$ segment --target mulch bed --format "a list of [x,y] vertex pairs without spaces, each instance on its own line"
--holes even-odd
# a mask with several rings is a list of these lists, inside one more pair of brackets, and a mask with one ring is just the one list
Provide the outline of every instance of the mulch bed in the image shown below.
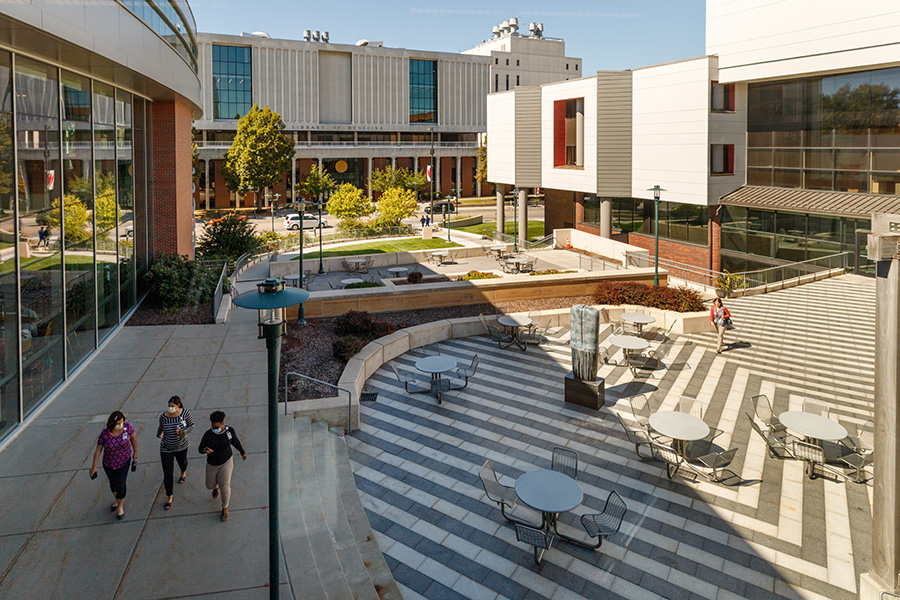
[[[282,347],[280,384],[283,389],[284,375],[289,372],[300,373],[336,385],[346,364],[332,355],[332,344],[336,337],[333,332],[334,318],[309,319],[305,328],[290,324]],[[480,314],[493,314],[498,310],[490,302],[470,305],[388,312],[373,315],[378,319],[403,327],[418,325],[438,320],[476,316]],[[503,303],[504,312],[525,312],[529,310],[550,310],[570,307],[576,304],[592,304],[591,296],[569,297],[514,301]],[[335,396],[334,390],[326,386],[305,381],[301,379],[292,379],[290,389],[290,400]]]
[[186,308],[174,312],[162,310],[146,299],[125,324],[125,326],[185,325],[190,324],[212,324],[216,322],[211,303]]

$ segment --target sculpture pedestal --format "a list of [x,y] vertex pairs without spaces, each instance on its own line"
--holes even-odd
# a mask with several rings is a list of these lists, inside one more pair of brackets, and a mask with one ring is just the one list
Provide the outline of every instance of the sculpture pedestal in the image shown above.
[[565,401],[585,407],[597,410],[604,404],[605,396],[604,379],[599,377],[594,381],[583,381],[575,378],[573,372],[569,372],[565,377]]

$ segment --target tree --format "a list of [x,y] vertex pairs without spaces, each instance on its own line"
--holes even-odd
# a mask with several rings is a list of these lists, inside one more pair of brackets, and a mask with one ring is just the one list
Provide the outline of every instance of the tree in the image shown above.
[[95,227],[98,233],[105,233],[115,228],[117,220],[116,213],[116,200],[114,187],[106,187],[102,189],[98,186],[97,193],[94,204],[94,211]]
[[205,226],[196,246],[196,254],[198,258],[203,260],[220,259],[235,260],[244,254],[253,251],[259,244],[254,227],[244,216],[231,215],[211,221]]
[[320,195],[329,193],[336,187],[336,183],[324,167],[313,164],[303,181],[297,185],[298,191],[309,201],[317,201]]
[[[67,244],[76,244],[91,239],[91,233],[85,228],[90,219],[90,215],[86,206],[75,194],[65,194],[63,202],[65,217],[65,226],[64,237]],[[59,229],[60,223],[59,198],[55,198],[50,205],[52,209],[46,213],[46,219],[51,229]]]
[[225,156],[224,174],[227,188],[232,191],[241,192],[256,191],[258,207],[264,190],[281,182],[285,172],[290,172],[294,151],[293,144],[283,135],[284,123],[280,115],[270,110],[268,106],[261,110],[254,104],[249,112],[238,121],[238,128],[233,142]]
[[823,118],[823,127],[830,130],[833,126],[838,132],[850,133],[863,131],[868,127],[883,129],[892,129],[898,126],[898,108],[900,108],[900,88],[892,88],[884,84],[865,84],[854,87],[847,83],[830,95],[824,95],[822,99]]
[[487,158],[486,135],[485,135],[482,142],[477,149],[477,166],[475,175],[475,179],[483,184],[487,181]]
[[326,207],[329,213],[341,219],[340,227],[349,228],[359,226],[360,219],[373,213],[375,209],[369,198],[365,197],[362,190],[346,182],[331,196],[327,203]]
[[[196,142],[192,142],[192,164],[193,182],[198,184],[201,174],[200,165],[199,148]],[[192,127],[192,138],[196,139],[200,132],[197,129]]]
[[403,169],[406,173],[407,177],[404,188],[405,187],[413,191],[417,200],[418,198],[418,194],[424,191],[428,185],[427,179],[424,171],[414,172],[407,169]]
[[396,187],[392,187],[384,191],[377,204],[378,212],[380,213],[379,217],[375,220],[375,224],[382,227],[392,227],[399,226],[402,220],[410,216],[415,213],[417,206],[416,199],[414,193],[406,189]]

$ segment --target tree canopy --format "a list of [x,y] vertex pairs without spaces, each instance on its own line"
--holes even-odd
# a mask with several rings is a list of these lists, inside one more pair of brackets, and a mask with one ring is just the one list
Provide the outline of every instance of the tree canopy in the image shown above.
[[331,196],[326,205],[328,212],[342,220],[340,226],[344,228],[359,226],[360,219],[373,213],[375,209],[370,200],[364,195],[362,190],[348,183],[344,183]]
[[487,182],[487,155],[486,136],[484,136],[484,140],[479,146],[477,150],[477,164],[475,176],[476,181],[483,183]]
[[[91,232],[85,228],[90,220],[89,211],[83,202],[74,194],[69,193],[64,196],[63,203],[65,215],[65,239],[67,244],[83,242],[91,238]],[[58,230],[60,226],[60,198],[54,198],[51,204],[52,209],[46,213],[46,218],[50,228]]]
[[373,170],[370,180],[371,188],[373,192],[384,192],[391,188],[408,189],[418,192],[424,190],[427,185],[427,181],[424,172],[414,172],[405,168],[396,169],[389,166],[382,169]]
[[297,185],[298,191],[309,201],[316,201],[320,195],[329,193],[336,187],[336,183],[324,167],[313,164],[303,181]]
[[255,191],[260,198],[262,190],[280,183],[286,172],[290,172],[294,151],[293,144],[282,134],[285,126],[280,114],[270,110],[268,106],[261,110],[254,104],[249,112],[238,121],[238,128],[232,145],[226,153],[223,172],[228,189],[237,192]]
[[386,190],[378,200],[377,207],[379,214],[375,221],[375,225],[383,227],[392,227],[399,226],[402,220],[409,217],[416,211],[417,205],[415,195],[409,190],[396,187],[393,187]]

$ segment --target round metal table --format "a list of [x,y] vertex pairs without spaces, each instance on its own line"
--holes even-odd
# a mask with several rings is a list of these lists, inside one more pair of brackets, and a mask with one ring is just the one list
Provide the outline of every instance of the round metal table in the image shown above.
[[521,339],[519,334],[522,327],[526,327],[532,325],[532,320],[527,317],[503,315],[497,318],[497,323],[510,331],[507,338],[501,339],[499,345],[501,349],[507,348],[514,343],[520,347],[523,351],[527,349],[527,342]]
[[623,354],[627,356],[632,352],[639,352],[648,348],[650,344],[647,340],[636,336],[628,335],[613,335],[609,337],[610,344],[623,349]]
[[538,470],[525,473],[515,481],[515,492],[521,502],[533,509],[541,512],[542,516],[541,527],[547,531],[552,528],[556,536],[581,546],[585,546],[584,542],[575,538],[568,537],[557,530],[557,515],[562,512],[570,511],[578,507],[583,501],[583,491],[580,485],[572,478],[562,473],[551,470]]
[[440,403],[442,400],[442,390],[440,384],[436,383],[441,380],[441,374],[447,372],[451,371],[456,368],[457,362],[453,357],[438,355],[436,356],[430,356],[417,360],[415,366],[419,371],[430,374],[432,382],[430,391],[434,391]]
[[392,267],[387,269],[388,271],[389,272],[397,275],[404,274],[408,272],[408,268],[406,267]]
[[625,321],[633,323],[637,326],[638,335],[642,334],[643,325],[651,324],[656,322],[656,318],[646,314],[630,312],[626,312],[621,315],[621,318]]
[[289,274],[291,275],[285,275],[284,277],[285,283],[294,287],[300,287],[301,275]]
[[358,278],[346,278],[348,279],[343,279],[339,282],[345,286],[357,283],[362,283],[363,281],[362,279]]
[[789,429],[804,436],[808,439],[815,440],[838,441],[848,436],[846,428],[839,423],[824,416],[798,411],[788,411],[781,413],[778,417],[782,424]]
[[695,441],[705,438],[710,432],[709,426],[700,419],[690,414],[677,411],[659,411],[649,416],[649,425],[656,431],[665,436],[672,438],[676,443],[676,450],[685,457],[686,442]]

